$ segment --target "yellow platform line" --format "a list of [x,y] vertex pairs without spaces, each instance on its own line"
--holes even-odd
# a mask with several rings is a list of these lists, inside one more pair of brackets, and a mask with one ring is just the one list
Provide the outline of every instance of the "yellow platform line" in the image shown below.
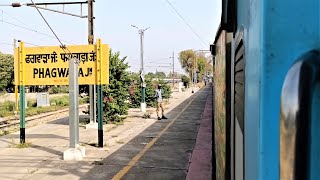
[[186,106],[163,130],[145,146],[131,161],[112,178],[112,180],[118,180],[122,178],[139,160],[158,140],[167,130],[177,119],[186,109],[195,99],[199,94],[195,96]]

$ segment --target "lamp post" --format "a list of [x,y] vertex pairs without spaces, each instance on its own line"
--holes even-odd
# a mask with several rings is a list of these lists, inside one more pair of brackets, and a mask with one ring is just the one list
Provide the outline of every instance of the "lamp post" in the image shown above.
[[140,29],[136,26],[134,25],[130,25],[133,27],[137,29],[140,36],[140,58],[141,62],[140,75],[141,85],[142,93],[141,106],[141,110],[142,112],[146,112],[146,108],[145,95],[145,90],[146,86],[144,82],[144,68],[143,55],[144,51],[143,48],[143,44],[144,32],[150,28],[150,27],[144,29]]

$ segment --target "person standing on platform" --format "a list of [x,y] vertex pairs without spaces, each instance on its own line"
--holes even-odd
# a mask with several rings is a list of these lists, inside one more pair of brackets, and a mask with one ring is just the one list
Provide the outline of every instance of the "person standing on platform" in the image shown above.
[[[164,116],[164,111],[162,95],[162,88],[161,84],[158,84],[158,89],[156,91],[155,95],[157,102],[157,109],[156,109],[158,120],[164,119],[168,119]],[[160,118],[159,112],[161,108],[161,116]]]

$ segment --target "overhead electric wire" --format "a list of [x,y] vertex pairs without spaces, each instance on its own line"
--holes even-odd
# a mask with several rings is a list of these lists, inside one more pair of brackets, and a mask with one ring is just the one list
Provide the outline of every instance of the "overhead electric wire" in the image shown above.
[[159,62],[161,63],[157,62],[148,62],[148,64],[173,64],[168,62],[169,63],[163,63]]
[[170,58],[163,58],[156,60],[148,62],[148,63],[152,63],[162,61],[172,59]]
[[29,43],[24,41],[24,43],[30,45],[40,47],[40,45],[32,44],[34,43]]
[[4,45],[13,46],[13,44],[8,43],[0,42],[0,44]]
[[[30,28],[15,24],[4,20],[0,19],[1,22],[17,27],[30,31],[36,33],[52,38],[56,39],[55,37],[44,33],[38,31]],[[64,40],[61,41],[71,44],[75,45],[74,44],[74,43]]]
[[18,18],[14,16],[13,16],[7,12],[1,9],[1,11],[10,17],[14,19],[22,24],[25,24],[23,25],[28,26],[27,24],[22,21]]
[[31,1],[38,12],[49,28],[54,35],[61,45],[62,47],[66,47],[65,46],[54,31],[48,22],[40,11],[36,5],[33,0],[31,0]]
[[[0,43],[0,44],[13,46],[15,45],[13,43],[1,42]],[[23,43],[34,46],[40,46],[32,43],[31,43],[23,41],[25,42]]]
[[178,11],[171,3],[169,0],[166,0],[166,1],[178,15],[190,29],[199,39],[206,47],[207,45],[202,39],[196,32],[189,24],[185,19]]
[[[72,53],[71,52],[67,47],[68,46],[64,45],[60,39],[54,31],[53,29],[45,18],[36,5],[33,0],[31,0],[31,1],[38,12],[47,25],[54,35],[59,42],[60,44],[61,49],[66,53],[65,51],[66,49],[69,53],[70,58],[72,57]],[[79,59],[77,59],[76,62],[78,64],[80,63]]]

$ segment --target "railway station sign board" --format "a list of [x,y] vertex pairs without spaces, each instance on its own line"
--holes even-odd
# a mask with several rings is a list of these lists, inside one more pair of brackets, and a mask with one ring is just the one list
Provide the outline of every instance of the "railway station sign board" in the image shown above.
[[[98,141],[103,143],[103,111],[102,107],[103,89],[103,85],[109,83],[109,46],[101,43],[101,39],[97,39],[96,44],[92,45],[84,45],[63,47],[55,46],[33,47],[24,47],[24,42],[20,42],[18,48],[15,48],[14,57],[15,86],[19,86],[20,98],[20,142],[21,144],[25,143],[25,115],[26,111],[25,102],[25,86],[32,85],[69,85],[69,104],[70,102],[69,111],[71,113],[69,122],[70,132],[70,139],[72,135],[75,143],[80,131],[74,129],[74,124],[78,127],[77,122],[78,124],[78,85],[97,85],[98,121]],[[70,77],[69,74],[69,65],[70,67]],[[70,145],[72,141],[70,140]]]
[[[79,80],[79,85],[108,84],[109,78],[109,47],[105,44],[85,45],[68,46],[64,49],[58,46],[30,47],[24,47],[24,43],[20,43],[19,47],[15,49],[15,85],[69,85],[69,59],[74,58],[78,60],[79,68],[78,74]],[[101,40],[96,42],[101,42]]]

